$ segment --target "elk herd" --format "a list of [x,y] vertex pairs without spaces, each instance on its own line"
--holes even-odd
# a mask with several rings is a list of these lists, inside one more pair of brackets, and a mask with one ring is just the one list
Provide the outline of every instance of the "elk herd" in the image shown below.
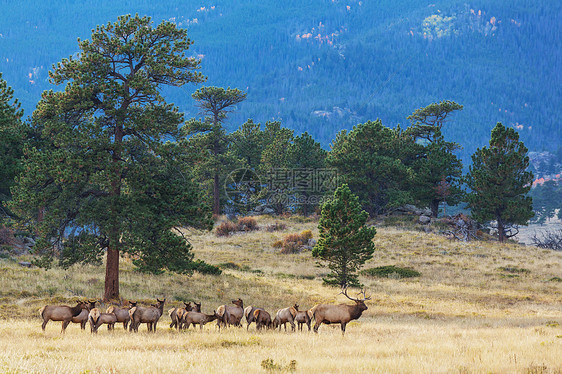
[[[198,324],[201,330],[205,324],[216,320],[218,329],[234,326],[241,327],[243,318],[245,318],[248,330],[252,323],[256,323],[256,329],[281,329],[281,325],[286,332],[288,323],[293,332],[298,324],[298,330],[302,331],[303,325],[307,325],[310,332],[313,319],[315,323],[312,328],[315,333],[321,324],[340,324],[343,335],[348,322],[358,319],[367,308],[365,301],[371,298],[366,296],[365,291],[361,292],[362,298],[349,297],[345,288],[340,292],[355,304],[319,304],[307,310],[299,310],[298,303],[286,308],[280,309],[273,315],[260,307],[250,306],[244,307],[243,299],[232,300],[230,305],[221,305],[210,314],[201,313],[201,303],[184,302],[184,307],[168,309],[168,314],[171,320],[170,327],[182,331]],[[107,325],[109,330],[114,330],[115,323],[123,323],[124,329],[133,332],[137,332],[141,323],[146,323],[148,332],[155,332],[157,324],[163,314],[166,300],[156,299],[157,303],[149,306],[142,306],[133,301],[129,301],[128,307],[110,306],[103,312],[95,306],[96,300],[80,301],[74,307],[49,305],[41,308],[39,312],[43,321],[42,328],[43,332],[49,320],[62,322],[62,334],[70,323],[79,323],[83,331],[89,321],[91,333],[96,333],[101,325]]]

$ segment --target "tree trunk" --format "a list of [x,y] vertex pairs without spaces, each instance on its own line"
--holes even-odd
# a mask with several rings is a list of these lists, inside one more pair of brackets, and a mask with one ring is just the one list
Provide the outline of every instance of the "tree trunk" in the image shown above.
[[438,217],[440,200],[435,199],[433,200],[432,200],[430,204],[430,208],[432,212],[432,216],[435,218],[437,218]]
[[220,213],[220,203],[219,182],[219,177],[218,173],[215,173],[214,177],[213,194],[213,214],[215,215],[219,215]]
[[498,216],[497,221],[497,226],[499,242],[503,242],[502,243],[506,240],[505,232],[505,228],[502,220]]
[[111,242],[107,250],[106,274],[105,277],[105,286],[104,301],[107,302],[111,300],[119,299],[119,250],[113,247]]

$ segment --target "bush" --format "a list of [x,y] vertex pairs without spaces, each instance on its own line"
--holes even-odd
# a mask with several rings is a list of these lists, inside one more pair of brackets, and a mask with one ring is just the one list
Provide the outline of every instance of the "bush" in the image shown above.
[[234,223],[230,221],[226,221],[217,226],[215,230],[217,236],[228,236],[237,231],[237,225]]
[[259,230],[259,227],[255,218],[253,217],[243,217],[238,220],[237,226],[237,230],[240,231],[254,231]]
[[[309,230],[305,230],[299,234],[294,233],[292,234],[288,234],[284,239],[282,243],[281,253],[286,254],[296,253],[300,253],[308,243],[309,239],[312,239],[312,232]],[[277,241],[274,245],[279,245]]]
[[201,260],[194,260],[191,265],[191,269],[198,272],[202,274],[216,275],[220,275],[222,272],[220,268],[216,266],[207,263]]
[[365,276],[377,277],[392,278],[406,278],[417,277],[421,276],[421,273],[413,269],[409,268],[402,268],[392,265],[387,265],[389,266],[384,266],[367,269],[361,271],[360,273]]

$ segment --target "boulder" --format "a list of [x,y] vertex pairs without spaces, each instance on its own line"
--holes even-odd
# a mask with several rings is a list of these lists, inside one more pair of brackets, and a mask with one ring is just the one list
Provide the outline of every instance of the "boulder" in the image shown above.
[[424,215],[420,215],[418,219],[419,223],[422,224],[429,224],[431,222],[431,218],[428,216]]

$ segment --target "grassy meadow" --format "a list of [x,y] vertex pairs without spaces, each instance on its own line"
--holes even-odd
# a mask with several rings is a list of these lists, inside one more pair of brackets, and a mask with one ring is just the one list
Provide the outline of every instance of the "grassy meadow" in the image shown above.
[[[210,313],[218,306],[240,296],[246,305],[261,305],[272,313],[296,302],[304,309],[321,302],[347,302],[337,289],[323,286],[321,279],[327,270],[317,266],[310,253],[282,254],[271,245],[286,235],[308,229],[317,237],[317,222],[299,217],[284,218],[286,230],[271,232],[263,230],[222,237],[209,233],[186,231],[198,258],[225,268],[221,276],[195,274],[190,277],[176,274],[148,275],[135,272],[129,259],[122,259],[120,281],[122,298],[152,304],[156,297],[166,297],[165,314],[159,322],[156,334],[148,334],[143,325],[137,334],[129,334],[118,324],[113,334],[102,327],[97,337],[71,323],[65,335],[60,335],[60,322],[50,322],[42,334],[38,309],[47,304],[70,304],[77,298],[99,298],[103,293],[104,267],[74,266],[68,270],[24,268],[7,259],[0,259],[0,373],[120,373],[159,372],[231,373],[238,368],[247,372],[350,373],[562,373],[562,253],[526,246],[488,242],[462,243],[409,227],[378,227],[375,242],[377,250],[365,268],[387,265],[413,268],[422,274],[418,278],[400,278],[396,273],[384,278],[361,277],[371,299],[367,304],[369,308],[360,319],[349,324],[344,337],[337,326],[321,326],[318,333],[273,331],[257,332],[253,324],[250,330],[234,328],[219,332],[213,322],[203,328],[181,332],[169,329],[168,309],[189,300],[201,301],[203,312]],[[277,220],[261,216],[257,221],[262,228]]]

